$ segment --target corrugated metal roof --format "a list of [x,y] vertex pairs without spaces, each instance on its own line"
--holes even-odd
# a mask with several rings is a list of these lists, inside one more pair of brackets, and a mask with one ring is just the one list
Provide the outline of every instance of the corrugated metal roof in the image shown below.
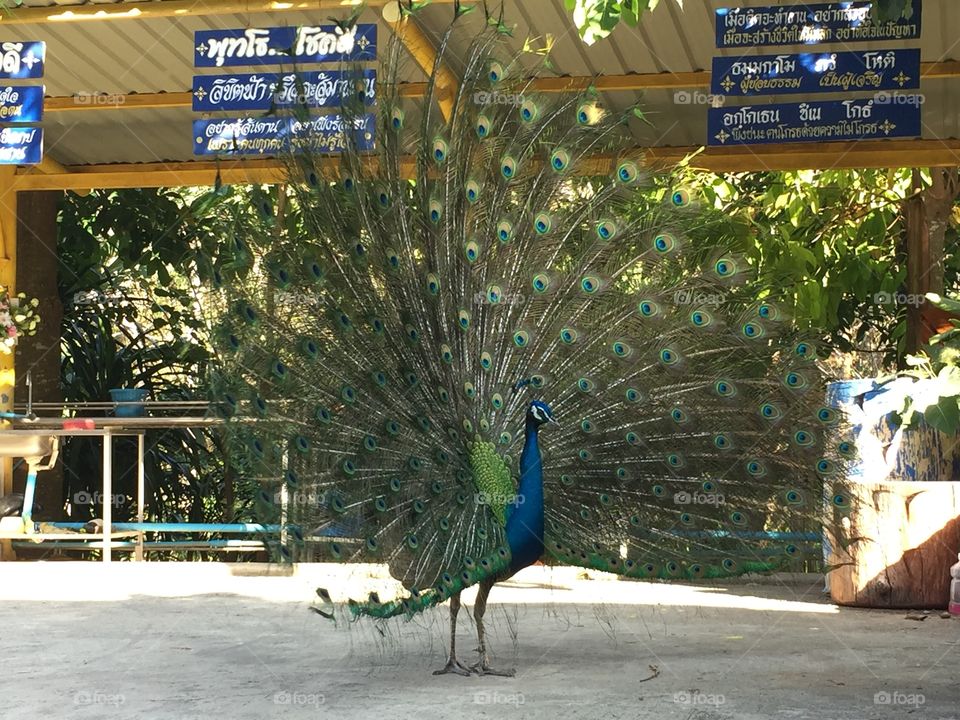
[[[47,42],[46,93],[50,95],[151,93],[188,91],[195,72],[227,72],[219,70],[193,70],[193,32],[200,29],[315,24],[325,23],[332,12],[289,12],[26,24],[0,25],[0,40],[43,40]],[[713,9],[733,4],[748,5],[776,4],[762,0],[733,3],[723,0],[686,0],[683,10],[666,0],[636,28],[619,26],[609,38],[590,47],[581,43],[562,0],[506,0],[506,20],[517,25],[511,44],[519,52],[525,38],[554,38],[552,60],[557,74],[576,76],[608,74],[709,71],[713,55],[745,55],[741,50],[714,50]],[[192,160],[191,122],[195,115],[188,108],[50,112],[44,118],[47,154],[64,164]],[[637,122],[632,125],[640,145],[683,146],[704,144],[706,137],[706,105],[677,103],[676,90],[606,92],[605,103],[620,111],[641,99],[655,128]],[[960,43],[960,4],[954,0],[924,0],[922,61],[939,61],[955,57]],[[960,135],[960,94],[952,91],[960,79],[926,79],[921,90],[926,96],[924,138],[953,138]],[[452,16],[451,4],[426,7],[416,20],[430,37],[439,38]],[[450,64],[456,73],[458,52],[463,51],[482,16],[477,11],[468,17],[451,39]],[[87,5],[76,0],[25,0],[24,7]],[[390,35],[375,9],[366,9],[361,22],[379,22],[381,39]],[[907,46],[917,41],[897,43],[857,43],[855,50]],[[410,62],[407,80],[421,80],[423,74]],[[703,93],[690,95],[703,100]]]

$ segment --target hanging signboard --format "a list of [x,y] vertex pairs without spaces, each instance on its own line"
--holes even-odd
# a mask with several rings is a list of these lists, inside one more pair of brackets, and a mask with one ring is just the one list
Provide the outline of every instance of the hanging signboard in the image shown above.
[[42,117],[44,90],[43,86],[0,86],[0,124],[7,123],[28,123],[39,122]]
[[251,110],[268,110],[273,107],[305,106],[315,108],[340,105],[349,94],[355,92],[367,104],[372,104],[375,99],[376,70],[363,70],[362,77],[339,71],[322,71],[284,74],[268,73],[207,76],[195,76],[193,82],[193,110],[200,112]]
[[717,57],[713,58],[711,93],[728,97],[810,93],[917,89],[920,85],[920,49],[900,49],[875,51],[787,54],[741,57]]
[[921,0],[912,0],[912,15],[884,23],[875,23],[871,13],[872,1],[860,1],[743,8],[719,8],[715,12],[717,48],[765,46],[916,39],[921,35]]
[[40,163],[42,158],[43,130],[38,127],[2,127],[0,131],[0,165],[27,165]]
[[28,42],[20,42],[6,41],[0,43],[0,79],[34,79],[44,77],[45,43],[40,41]]
[[340,114],[318,116],[303,122],[290,117],[203,119],[193,121],[194,155],[273,155],[305,149],[317,152],[333,153],[343,151],[351,140],[348,133],[352,133],[356,149],[363,151],[372,149],[374,140],[375,115],[367,114],[354,118],[352,131],[344,125],[350,125]]
[[884,103],[874,99],[773,104],[754,106],[708,108],[708,146],[801,142],[823,142],[902,137],[919,137],[921,132],[920,106],[922,102],[920,96],[887,96]]
[[195,67],[248,66],[304,63],[318,63],[349,60],[360,61],[376,59],[377,28],[375,24],[358,24],[347,30],[338,26],[253,28],[228,30],[204,30],[195,32]]

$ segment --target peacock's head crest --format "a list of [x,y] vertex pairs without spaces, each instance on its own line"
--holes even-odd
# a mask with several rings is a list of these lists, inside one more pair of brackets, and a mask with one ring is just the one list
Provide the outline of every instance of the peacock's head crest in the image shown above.
[[533,422],[538,426],[548,423],[559,424],[558,421],[554,418],[553,413],[549,406],[545,402],[538,400],[532,400],[528,408],[527,415],[527,420]]

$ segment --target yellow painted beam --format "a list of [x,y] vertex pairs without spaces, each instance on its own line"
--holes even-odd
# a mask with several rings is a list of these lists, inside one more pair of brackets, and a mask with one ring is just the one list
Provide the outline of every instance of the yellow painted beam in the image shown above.
[[[960,140],[901,140],[828,143],[803,143],[746,147],[713,147],[703,150],[690,161],[692,167],[715,172],[746,172],[806,169],[838,169],[928,167],[955,167],[960,165]],[[70,190],[90,188],[111,188],[209,186],[214,184],[218,168],[214,161],[68,166],[63,174],[45,174],[33,169],[22,169],[11,181],[15,190]],[[617,157],[629,156],[643,159],[646,163],[661,166],[674,164],[695,153],[699,147],[661,147],[657,148],[635,148],[620,156],[600,155],[580,163],[575,170],[582,176],[611,173]],[[222,182],[228,184],[260,183],[271,184],[289,180],[287,167],[278,160],[226,160],[219,165]],[[320,170],[332,178],[341,162],[335,155],[321,161]],[[409,156],[402,160],[401,175],[412,178],[416,166],[415,157]],[[366,163],[368,172],[375,172],[376,157],[371,156]]]
[[[49,156],[44,156],[39,164],[35,166],[38,172],[50,175],[62,175],[70,172],[59,162]],[[73,189],[74,193],[81,196],[89,195],[91,188],[79,188]]]
[[[14,182],[17,190],[41,190],[46,189],[69,190],[92,188],[128,188],[151,187],[213,186],[219,169],[215,162],[174,162],[115,165],[93,165],[71,166],[65,174],[53,175],[27,170],[17,175]],[[286,179],[286,168],[278,161],[251,160],[247,161],[227,161],[219,165],[222,183],[229,184],[277,183]]]
[[44,156],[41,161],[36,167],[41,172],[45,174],[60,174],[68,172],[65,167],[53,158],[48,156]]
[[[708,147],[690,160],[690,167],[718,173],[757,172],[806,169],[822,170],[835,169],[876,169],[914,167],[957,167],[960,163],[960,140],[868,141],[820,143],[801,143],[744,147]],[[676,164],[698,150],[691,147],[637,148],[632,154],[642,156],[646,164],[666,167]],[[611,156],[596,156],[577,168],[582,175],[613,173],[615,158]]]
[[445,121],[449,121],[452,116],[459,80],[443,61],[437,66],[437,49],[421,28],[406,14],[402,13],[398,2],[394,0],[384,6],[382,13],[384,19],[413,58],[426,75],[432,76],[436,65],[437,73],[435,84],[436,88],[435,95]]
[[192,92],[185,92],[143,93],[100,95],[79,94],[70,96],[52,96],[44,99],[44,113],[70,111],[93,111],[180,108],[192,108]]
[[[363,4],[376,7],[384,5],[389,0],[292,0],[288,2],[279,0],[166,0],[159,2],[154,0],[146,2],[119,2],[112,4],[86,3],[80,5],[20,8],[8,8],[0,10],[0,25],[80,22],[85,21],[162,18],[167,17],[207,16],[230,14],[246,15],[256,13],[307,12],[349,10]],[[454,0],[433,0],[434,3],[452,3]]]

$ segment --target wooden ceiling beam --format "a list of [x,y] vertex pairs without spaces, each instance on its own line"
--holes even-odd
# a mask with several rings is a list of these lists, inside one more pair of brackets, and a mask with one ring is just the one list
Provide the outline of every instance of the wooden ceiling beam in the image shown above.
[[[348,11],[362,5],[377,7],[385,5],[389,0],[167,0],[160,2],[155,0],[144,2],[119,2],[111,4],[89,3],[65,6],[5,8],[0,9],[0,25],[59,23],[162,18],[235,14],[249,15],[257,13],[270,14],[287,12]],[[438,4],[449,4],[455,0],[432,0]]]
[[[459,79],[449,68],[445,62],[437,63],[438,51],[433,42],[408,14],[402,13],[398,0],[394,0],[383,7],[382,17],[417,64],[427,76],[433,75],[435,67],[437,75],[435,96],[445,121],[449,121],[454,109]],[[423,83],[423,93],[426,92],[427,84]]]
[[[747,147],[710,147],[698,153],[699,148],[689,147],[636,148],[625,155],[642,159],[648,165],[671,166],[691,156],[690,167],[716,172],[756,172],[805,169],[847,169],[925,167],[955,167],[960,165],[960,140],[905,140],[828,143],[803,143]],[[67,166],[62,173],[44,173],[36,169],[23,168],[13,178],[14,190],[78,190],[98,188],[213,186],[219,169],[222,182],[226,184],[280,183],[288,180],[287,168],[278,160],[245,159],[216,162],[204,161],[136,164]],[[573,171],[582,175],[611,174],[618,156],[600,155],[580,163]],[[330,156],[322,161],[322,169],[332,176],[339,164],[338,157]],[[402,172],[405,177],[413,177],[416,160],[411,156],[403,159]],[[369,165],[373,166],[375,158],[371,156]]]

